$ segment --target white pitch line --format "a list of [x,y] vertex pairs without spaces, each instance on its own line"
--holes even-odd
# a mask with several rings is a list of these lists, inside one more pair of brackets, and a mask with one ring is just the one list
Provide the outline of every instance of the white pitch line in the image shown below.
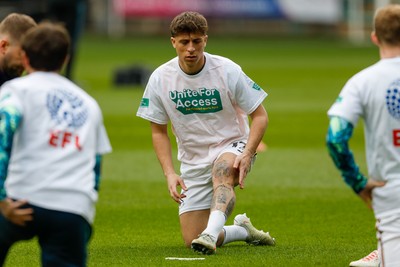
[[165,260],[179,260],[184,261],[199,260],[205,260],[205,258],[188,258],[172,257],[166,257]]

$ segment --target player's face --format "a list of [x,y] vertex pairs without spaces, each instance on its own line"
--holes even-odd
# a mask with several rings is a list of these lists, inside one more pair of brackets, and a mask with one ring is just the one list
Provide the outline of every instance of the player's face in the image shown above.
[[195,33],[185,33],[174,37],[171,37],[171,41],[173,46],[176,50],[179,60],[179,64],[183,71],[188,74],[194,74],[200,71],[203,67],[205,62],[204,55],[204,50],[206,46],[208,36],[203,34]]
[[20,45],[14,44],[8,44],[6,48],[3,50],[3,56],[1,64],[1,68],[2,72],[6,74],[10,79],[15,78],[21,76],[24,70],[24,68],[22,62],[22,51]]

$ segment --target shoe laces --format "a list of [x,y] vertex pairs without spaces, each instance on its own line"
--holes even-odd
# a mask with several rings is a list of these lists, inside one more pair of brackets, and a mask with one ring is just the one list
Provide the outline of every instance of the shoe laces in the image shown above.
[[378,254],[376,250],[372,252],[368,255],[366,256],[361,260],[366,261],[370,261],[374,260],[378,258]]

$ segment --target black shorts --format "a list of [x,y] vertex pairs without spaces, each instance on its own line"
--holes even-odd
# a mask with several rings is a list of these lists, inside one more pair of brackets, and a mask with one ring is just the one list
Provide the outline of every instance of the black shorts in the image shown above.
[[92,233],[92,227],[82,216],[70,213],[46,209],[27,204],[24,208],[33,208],[34,212],[33,217],[33,221],[29,222],[24,227],[13,224],[9,221],[0,213],[0,266],[3,266],[9,248],[16,242],[22,240],[28,240],[34,237],[38,237],[39,244],[41,248],[41,256],[42,266],[86,266],[87,254],[87,246]]

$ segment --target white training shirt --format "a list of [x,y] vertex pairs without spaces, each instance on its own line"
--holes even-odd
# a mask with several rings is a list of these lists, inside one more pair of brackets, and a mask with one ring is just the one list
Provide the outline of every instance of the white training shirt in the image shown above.
[[5,186],[8,198],[25,199],[30,203],[44,208],[68,212],[81,215],[92,224],[95,212],[94,204],[98,197],[95,187],[95,175],[94,170],[96,154],[104,154],[112,151],[103,122],[101,110],[95,100],[72,82],[58,74],[46,72],[35,72],[24,77],[18,78],[4,84],[0,91],[1,106],[15,106],[22,114],[21,124],[15,133]]
[[337,100],[328,111],[328,116],[338,116],[342,117],[350,122],[355,126],[360,116],[364,119],[365,125],[366,149],[369,177],[379,181],[386,181],[392,179],[400,179],[400,71],[400,58],[394,58],[392,59],[384,59],[358,73],[348,81],[342,90]]
[[146,87],[141,104],[137,112],[138,116],[155,123],[164,125],[171,121],[178,146],[178,158],[181,162],[194,165],[201,164],[212,164],[221,150],[233,141],[244,140],[248,138],[249,131],[248,114],[252,113],[262,102],[267,95],[263,90],[244,73],[238,65],[226,58],[205,53],[206,60],[205,65],[197,75],[187,75],[180,69],[177,57],[162,65],[153,72]]

